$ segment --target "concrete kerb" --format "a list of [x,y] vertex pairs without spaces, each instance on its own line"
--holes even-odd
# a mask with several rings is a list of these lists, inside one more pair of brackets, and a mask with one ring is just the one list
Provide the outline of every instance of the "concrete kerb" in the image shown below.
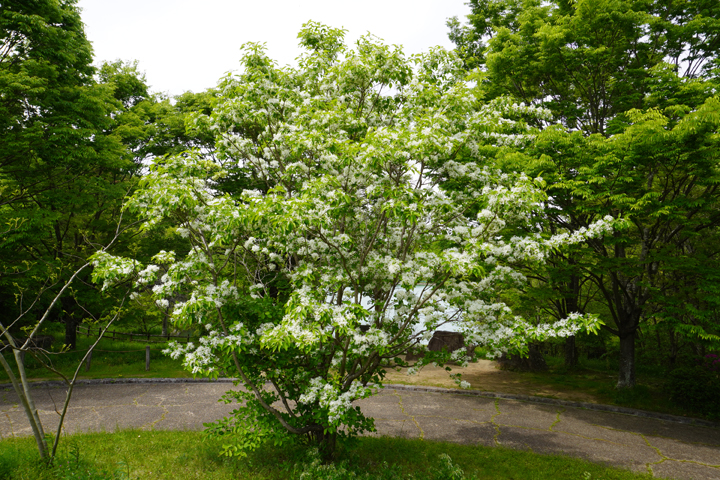
[[[437,387],[395,384],[386,384],[382,388],[395,390],[417,392],[461,395],[512,400],[549,405],[579,408],[588,410],[601,411],[655,419],[672,422],[714,428],[720,428],[720,423],[706,420],[647,411],[617,406],[564,400],[542,397],[523,395]],[[219,378],[215,380],[204,378],[197,379],[189,378],[107,378],[103,379],[78,379],[76,385],[162,384],[183,383],[232,383],[239,379],[229,378]],[[59,381],[41,381],[30,383],[35,387],[65,387],[66,383]],[[13,388],[11,384],[0,384],[0,391]]]
[[[228,378],[219,378],[215,380],[204,378],[194,379],[196,378],[106,378],[102,379],[80,379],[76,381],[75,385],[100,385],[123,384],[149,384],[172,383],[231,383],[240,379]],[[62,381],[39,381],[37,382],[29,382],[32,387],[64,387],[68,385]],[[13,388],[13,384],[8,383],[4,384],[0,384],[0,390],[9,389]]]

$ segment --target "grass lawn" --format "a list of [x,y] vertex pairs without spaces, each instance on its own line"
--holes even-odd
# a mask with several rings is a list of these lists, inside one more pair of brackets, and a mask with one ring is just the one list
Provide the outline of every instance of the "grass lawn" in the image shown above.
[[618,405],[633,408],[672,414],[681,416],[686,415],[700,417],[697,413],[691,414],[671,402],[668,393],[665,389],[666,374],[659,369],[639,366],[636,373],[637,385],[633,391],[618,391],[615,387],[617,380],[617,366],[598,360],[582,360],[577,367],[571,369],[565,368],[562,358],[546,357],[549,369],[545,372],[533,373],[525,372],[516,374],[531,383],[546,385],[560,392],[567,391],[580,391],[593,396],[598,403]]
[[[300,447],[263,448],[245,458],[218,457],[221,441],[217,439],[204,440],[201,432],[148,431],[129,430],[113,433],[76,434],[63,439],[55,468],[49,468],[39,462],[34,441],[30,438],[0,440],[0,478],[9,480],[22,479],[38,480],[75,478],[162,479],[298,479],[305,469],[307,479],[324,479],[367,478],[384,480],[415,479],[459,480],[463,478],[528,480],[545,479],[561,480],[612,479],[637,479],[650,477],[607,467],[568,457],[541,455],[497,447],[493,448],[416,440],[364,437],[341,446],[336,464],[334,475],[316,464],[313,469],[306,450]],[[440,458],[443,453],[449,455],[453,465],[464,470],[464,476],[454,476]]]
[[[103,338],[93,351],[89,371],[83,366],[78,378],[136,378],[140,377],[157,378],[168,378],[193,377],[190,373],[184,370],[180,360],[174,360],[161,352],[166,347],[159,343],[150,344],[136,341],[114,341]],[[89,338],[78,336],[77,349],[69,352],[50,354],[45,357],[45,361],[51,362],[54,367],[70,378],[78,364],[94,341],[93,337]],[[34,380],[61,380],[58,376],[41,366],[39,362],[28,354],[26,358],[26,370],[29,377]],[[151,349],[150,371],[145,370],[146,345],[150,345]],[[0,369],[0,383],[9,383],[9,379],[4,369]],[[62,339],[56,338],[55,345],[62,345]]]

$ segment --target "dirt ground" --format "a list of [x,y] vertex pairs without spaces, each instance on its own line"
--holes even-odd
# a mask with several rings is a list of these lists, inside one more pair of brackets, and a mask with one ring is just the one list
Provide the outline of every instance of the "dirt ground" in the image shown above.
[[462,373],[462,380],[469,382],[473,390],[503,393],[541,396],[573,401],[599,403],[596,397],[585,392],[552,386],[535,382],[518,373],[499,369],[496,362],[487,360],[479,360],[475,363],[471,363],[465,368],[450,365],[452,372],[447,372],[443,368],[432,366],[426,366],[417,374],[409,376],[404,368],[392,369],[388,368],[384,383],[432,386],[448,388],[458,388],[457,384],[450,378],[449,373]]

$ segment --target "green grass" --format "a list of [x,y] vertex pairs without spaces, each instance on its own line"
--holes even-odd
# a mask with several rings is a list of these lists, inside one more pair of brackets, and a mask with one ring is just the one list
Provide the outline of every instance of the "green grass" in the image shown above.
[[[162,353],[163,344],[150,344],[144,342],[114,341],[103,338],[93,352],[89,372],[85,368],[85,364],[81,369],[79,378],[135,378],[139,377],[160,378],[167,378],[190,377],[190,373],[184,370],[180,360],[174,360]],[[50,361],[54,367],[69,377],[73,374],[75,369],[96,338],[78,337],[76,350],[67,352],[50,354],[45,357],[45,361]],[[34,380],[61,380],[58,376],[41,366],[39,362],[28,354],[26,358],[26,371],[29,377]],[[151,349],[150,371],[145,371],[145,345],[150,345]],[[0,368],[0,383],[6,383],[10,380],[4,370]],[[62,343],[62,339],[57,337],[52,348],[57,351]]]
[[626,407],[672,414],[683,416],[691,413],[675,405],[670,400],[669,395],[665,388],[666,375],[658,368],[637,368],[636,374],[637,384],[636,388],[631,391],[620,391],[616,390],[617,376],[617,366],[598,360],[582,360],[576,368],[565,368],[562,358],[545,357],[549,367],[548,371],[535,373],[525,372],[518,372],[522,377],[537,383],[549,385],[558,390],[573,391],[579,391],[590,394],[597,398],[599,403],[617,405]]
[[[201,432],[146,431],[128,430],[114,433],[76,434],[63,439],[55,468],[49,468],[39,462],[32,438],[9,439],[0,441],[0,478],[9,480],[22,479],[38,480],[68,478],[177,479],[243,479],[254,480],[298,478],[308,463],[306,450],[301,448],[264,448],[244,458],[218,457],[221,441],[217,439],[204,441]],[[563,456],[538,455],[525,451],[406,439],[364,437],[340,447],[337,465],[358,475],[370,474],[370,478],[393,480],[413,478],[417,480],[425,479],[450,478],[442,473],[440,455],[447,454],[465,472],[465,478],[516,480],[562,479],[637,479],[650,477]],[[326,478],[355,478],[346,475]]]

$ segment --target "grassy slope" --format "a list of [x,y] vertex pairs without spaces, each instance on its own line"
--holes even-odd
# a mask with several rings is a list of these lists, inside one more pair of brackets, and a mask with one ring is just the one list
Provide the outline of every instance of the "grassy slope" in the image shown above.
[[[86,371],[85,364],[81,369],[79,378],[126,378],[149,377],[153,378],[192,377],[190,373],[184,370],[180,360],[174,360],[162,354],[163,344],[125,341],[113,341],[109,339],[102,339],[93,352],[89,371]],[[95,339],[79,336],[76,351],[52,354],[45,357],[45,361],[50,361],[54,367],[70,377],[74,373],[75,369]],[[58,376],[40,366],[39,362],[27,354],[26,359],[26,370],[30,378],[36,380],[61,380]],[[151,345],[151,359],[149,372],[145,370],[145,345]],[[4,370],[0,369],[0,383],[6,383],[10,380]],[[57,350],[62,341],[56,338],[53,350]]]
[[637,380],[638,384],[634,391],[618,391],[615,387],[617,380],[617,370],[614,366],[598,360],[592,361],[581,361],[579,366],[573,369],[567,369],[560,358],[547,357],[548,371],[536,373],[516,373],[522,378],[530,382],[545,385],[559,391],[580,391],[593,395],[596,399],[597,403],[621,405],[626,407],[679,415],[686,415],[690,413],[673,404],[670,400],[667,392],[664,387],[666,378],[665,373],[655,369],[639,368],[637,374]]

